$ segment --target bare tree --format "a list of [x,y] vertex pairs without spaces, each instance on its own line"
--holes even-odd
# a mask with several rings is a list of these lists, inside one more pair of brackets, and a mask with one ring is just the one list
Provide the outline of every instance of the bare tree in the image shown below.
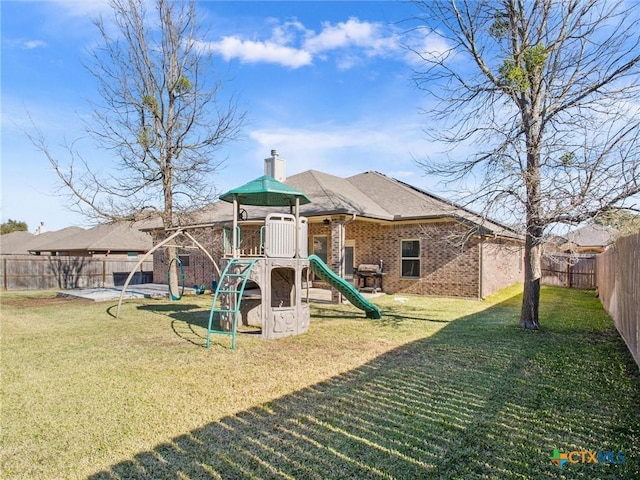
[[[423,67],[414,74],[417,86],[429,94],[433,106],[425,110],[434,126],[425,128],[431,139],[451,145],[446,161],[420,160],[419,164],[429,173],[441,175],[459,189],[465,187],[468,201],[482,202],[486,214],[509,213],[514,224],[522,225],[525,241],[524,293],[520,321],[522,328],[539,329],[540,267],[543,235],[552,225],[578,223],[615,208],[637,208],[632,199],[640,190],[640,158],[638,144],[640,117],[640,38],[637,27],[640,5],[636,2],[589,0],[536,0],[426,0],[413,2],[418,6],[417,29],[447,47],[434,52],[414,50],[421,58]],[[474,148],[473,154],[456,157],[455,147],[462,145]]]
[[[182,215],[213,200],[215,192],[210,176],[221,166],[220,147],[237,138],[243,125],[245,114],[239,110],[232,94],[226,102],[222,100],[222,82],[216,79],[212,59],[199,46],[200,34],[194,1],[153,0],[154,11],[148,11],[146,0],[109,0],[114,14],[108,22],[101,18],[95,22],[101,36],[101,45],[95,50],[86,66],[98,83],[99,101],[92,102],[93,118],[86,124],[88,133],[98,146],[114,154],[114,165],[106,171],[84,160],[73,144],[67,147],[68,161],[62,165],[52,153],[40,132],[30,135],[32,142],[47,156],[72,200],[72,208],[95,220],[106,221],[160,217],[164,228],[168,229],[179,223]],[[174,257],[175,251],[170,248],[169,255]]]

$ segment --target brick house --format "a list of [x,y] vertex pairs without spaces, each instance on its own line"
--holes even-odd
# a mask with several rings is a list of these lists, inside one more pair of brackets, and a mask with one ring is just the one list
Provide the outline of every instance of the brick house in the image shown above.
[[[521,280],[523,271],[523,241],[516,232],[505,226],[408,184],[373,171],[342,178],[311,169],[284,179],[284,162],[273,150],[272,157],[265,160],[265,173],[304,193],[313,202],[300,206],[300,214],[308,219],[308,251],[321,257],[335,272],[350,280],[359,264],[381,264],[383,273],[382,286],[385,293],[449,296],[481,298]],[[187,225],[183,225],[212,255],[216,261],[222,256],[222,230],[232,222],[232,204],[224,202],[217,202],[195,213]],[[249,206],[242,206],[242,248],[248,252],[260,250],[260,228],[267,213],[277,212],[290,213],[285,209]],[[179,256],[184,261],[185,285],[201,284],[210,285],[215,275],[210,259],[197,249],[179,249]],[[168,258],[161,249],[154,254],[154,282],[166,283]],[[156,240],[165,234],[156,230]]]

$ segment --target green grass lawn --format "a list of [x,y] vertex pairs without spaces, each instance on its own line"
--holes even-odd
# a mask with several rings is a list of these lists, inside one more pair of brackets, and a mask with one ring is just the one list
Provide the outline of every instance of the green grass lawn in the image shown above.
[[[286,479],[455,479],[640,478],[640,374],[613,324],[592,292],[543,287],[540,332],[528,332],[517,328],[520,297],[515,287],[482,301],[405,296],[402,303],[392,296],[374,299],[384,312],[382,320],[370,320],[350,305],[313,305],[310,331],[305,335],[266,342],[254,334],[239,335],[237,351],[229,350],[229,337],[214,336],[211,349],[204,348],[210,296],[184,297],[180,302],[141,300],[124,303],[119,320],[114,318],[115,304],[53,298],[54,292],[2,294],[2,478],[46,479],[263,478]],[[623,452],[625,463],[567,463],[561,468],[550,461],[555,449],[567,454],[573,451]]]

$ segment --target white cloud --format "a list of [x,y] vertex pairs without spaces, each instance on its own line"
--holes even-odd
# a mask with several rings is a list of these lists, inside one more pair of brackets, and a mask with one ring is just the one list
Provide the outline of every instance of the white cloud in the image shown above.
[[382,56],[387,55],[398,50],[398,37],[394,32],[385,30],[384,25],[377,22],[373,23],[359,20],[353,17],[347,21],[332,25],[328,23],[323,23],[323,29],[319,34],[309,36],[304,43],[305,47],[314,53],[340,49],[358,48],[368,56]]
[[300,21],[287,21],[280,26],[275,19],[276,25],[272,30],[271,41],[283,45],[295,43],[299,36],[309,33],[309,32]]
[[236,58],[245,63],[259,63],[259,62],[279,64],[291,68],[298,68],[312,63],[312,57],[308,52],[274,42],[270,40],[266,41],[243,40],[237,37],[228,36],[217,42],[199,42],[199,47],[220,54],[227,60]]
[[378,37],[377,26],[368,22],[362,22],[356,18],[350,18],[347,22],[343,22],[333,25],[327,22],[323,23],[323,30],[318,34],[309,36],[304,44],[307,49],[313,52],[320,52],[347,47],[353,45],[367,47],[376,41]]
[[421,59],[438,60],[453,59],[456,55],[452,45],[443,37],[433,32],[429,33],[425,35],[424,31],[418,30],[403,38],[403,43],[407,49],[405,56],[405,60],[411,64],[420,64],[425,62]]
[[334,24],[324,22],[319,33],[306,28],[300,21],[290,21],[276,24],[271,30],[270,39],[246,39],[239,35],[228,35],[217,41],[199,42],[199,48],[219,54],[227,60],[236,59],[246,63],[270,63],[295,68],[311,65],[315,59],[326,60],[330,58],[329,53],[333,54],[339,69],[347,69],[363,62],[367,58],[393,55],[400,49],[397,35],[390,31],[386,31],[383,24],[363,21],[352,17],[347,21]]
[[287,161],[287,174],[293,174],[310,169],[314,169],[340,176],[348,176],[368,170],[376,170],[394,177],[406,177],[419,174],[420,170],[416,165],[414,158],[434,153],[443,146],[429,143],[424,138],[420,124],[400,120],[387,117],[383,119],[371,119],[349,124],[336,125],[332,124],[319,124],[303,126],[298,128],[274,127],[255,130],[249,134],[256,147],[254,155],[258,158],[272,149],[277,149]]
[[47,46],[47,43],[41,40],[27,40],[22,43],[22,47],[25,49],[29,50]]

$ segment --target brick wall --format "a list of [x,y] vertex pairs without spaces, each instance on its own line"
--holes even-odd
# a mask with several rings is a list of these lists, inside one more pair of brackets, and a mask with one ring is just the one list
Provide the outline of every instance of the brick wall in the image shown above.
[[[478,240],[472,239],[468,240],[464,248],[452,244],[452,237],[458,239],[464,235],[464,228],[458,224],[446,222],[424,224],[386,225],[363,221],[357,221],[346,224],[346,240],[355,240],[355,264],[383,262],[383,270],[386,274],[382,280],[385,293],[401,293],[427,295],[460,296],[477,298],[479,294],[479,253]],[[400,278],[400,241],[404,239],[420,239],[421,255],[421,278],[417,279]],[[310,224],[309,235],[326,235],[331,243],[331,229],[329,225],[317,224]],[[332,256],[332,248],[329,244],[329,257],[326,262],[330,265],[338,262]]]
[[[191,248],[187,249],[179,249],[179,254],[188,254],[188,266],[184,266],[185,282],[185,288],[191,288],[195,285],[205,285],[207,289],[211,289],[212,279],[217,281],[218,276],[215,268],[208,256],[198,248],[194,249]],[[210,228],[189,231],[190,233],[203,247],[207,249],[219,266],[221,255],[221,233]],[[171,260],[168,256],[166,248],[161,247],[153,254],[153,278],[154,283],[167,284],[167,277],[168,265]],[[170,243],[176,245],[192,245],[191,240],[179,237]],[[154,245],[159,240],[154,237]]]
[[499,290],[515,283],[523,281],[523,270],[524,266],[523,259],[524,249],[523,245],[507,241],[495,239],[488,239],[483,242],[482,249],[483,276],[482,279],[482,296],[483,298]]
[[[522,254],[519,248],[505,250],[498,240],[485,240],[482,248],[483,264],[482,293],[480,279],[480,240],[475,238],[466,239],[464,246],[460,247],[460,239],[464,237],[465,229],[462,225],[451,222],[393,225],[357,220],[346,224],[345,239],[355,243],[354,256],[355,264],[383,262],[383,285],[385,293],[399,293],[442,296],[455,296],[477,298],[521,280],[522,275],[520,258]],[[204,284],[210,289],[212,279],[217,279],[217,275],[208,257],[199,250],[189,250],[189,266],[185,268],[185,285],[190,288],[195,284]],[[420,279],[401,278],[400,252],[402,239],[419,239],[421,252]],[[332,268],[340,262],[337,251],[332,244],[332,224],[309,223],[309,253],[313,253],[313,235],[325,235],[328,241],[327,264]],[[192,233],[199,242],[211,252],[217,262],[221,256],[221,233],[212,229],[204,229]],[[164,249],[160,249],[154,256],[154,282],[167,283],[167,268],[169,260]],[[243,227],[242,247],[253,247],[258,241],[258,227],[254,229]],[[184,240],[185,244],[190,244],[189,240]]]

